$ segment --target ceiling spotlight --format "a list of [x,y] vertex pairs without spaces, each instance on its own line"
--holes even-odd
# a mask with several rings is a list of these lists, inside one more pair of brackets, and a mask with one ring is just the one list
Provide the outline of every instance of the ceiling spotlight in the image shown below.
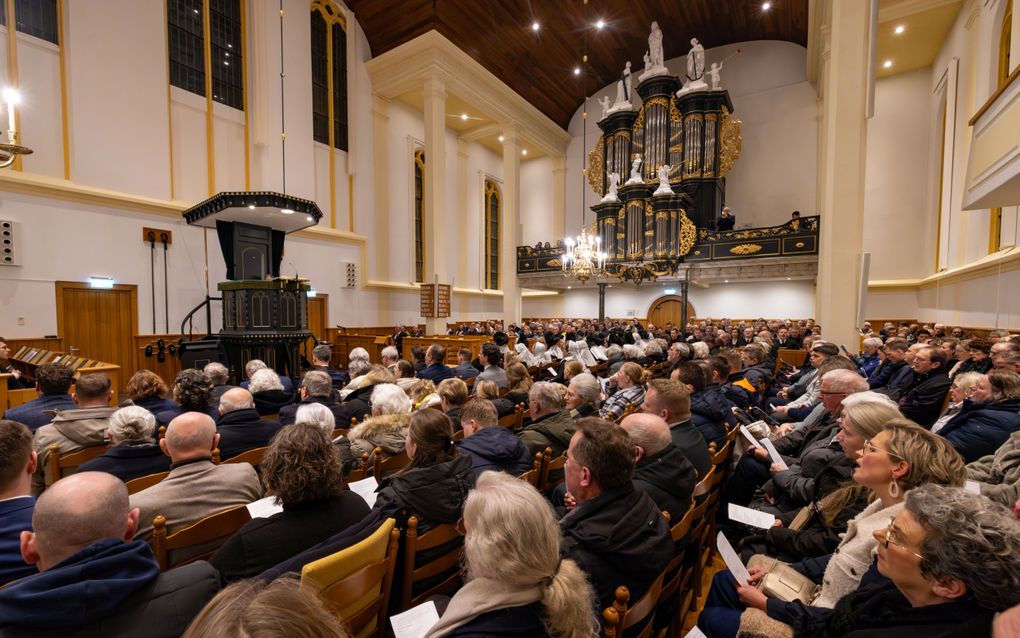
[[606,25],[605,21],[603,19],[599,19],[595,24],[596,29],[603,29]]
[[770,10],[772,5],[771,2],[764,2],[762,5],[762,11],[766,11]]
[[462,113],[464,114],[461,114],[460,118],[462,121],[466,121],[470,118],[469,117],[467,113]]
[[527,149],[522,149],[521,153],[523,156],[527,156],[528,152]]
[[532,31],[537,33],[540,29],[540,23],[536,21],[532,23],[531,27]]
[[249,204],[248,207],[251,210],[253,210],[257,207],[253,204]]
[[289,215],[294,213],[294,211],[290,209],[281,209],[281,211],[280,211],[282,214]]
[[899,25],[895,27],[894,32],[894,33],[898,35],[902,34],[905,30],[905,26],[903,25]]
[[893,60],[885,60],[883,64],[883,67],[887,69],[892,68],[893,64]]
[[727,278],[725,281],[724,279],[724,283],[727,283],[728,285],[729,281]]
[[503,135],[499,135],[498,137],[498,141],[501,142],[505,141],[504,140],[504,136]]
[[581,72],[581,71],[580,67],[575,67],[573,71],[573,73],[575,76],[579,76]]

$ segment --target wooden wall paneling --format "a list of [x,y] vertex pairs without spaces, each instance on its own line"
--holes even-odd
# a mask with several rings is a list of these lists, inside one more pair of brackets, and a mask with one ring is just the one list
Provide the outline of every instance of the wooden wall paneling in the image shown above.
[[[147,369],[157,374],[170,386],[181,369],[180,357],[176,353],[172,355],[165,351],[165,359],[162,363],[158,361],[156,349],[156,341],[162,338],[167,346],[171,343],[177,344],[180,338],[180,334],[156,334],[154,335],[132,335],[133,343],[134,358],[131,370],[125,371],[125,382],[138,371],[142,369]],[[154,353],[149,357],[145,357],[145,346],[152,344]]]
[[[412,362],[411,351],[413,347],[420,346],[426,349],[435,342],[446,347],[446,364],[451,365],[458,365],[457,351],[464,347],[472,351],[472,358],[477,357],[483,344],[492,342],[492,338],[486,335],[478,336],[445,336],[421,337],[405,337],[402,341],[403,352],[400,356]],[[516,335],[509,335],[508,347],[513,351],[516,341]]]
[[15,338],[5,339],[4,342],[9,346],[12,353],[17,352],[22,346],[29,346],[61,353],[65,351],[62,339],[58,337],[52,338],[43,337],[41,338]]
[[328,314],[328,294],[317,293],[315,297],[308,298],[308,327],[318,341],[328,341],[327,330],[329,325]]

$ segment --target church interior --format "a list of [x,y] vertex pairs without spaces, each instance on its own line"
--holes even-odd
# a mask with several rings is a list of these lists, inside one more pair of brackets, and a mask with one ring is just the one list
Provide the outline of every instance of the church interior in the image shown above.
[[[111,407],[133,396],[137,375],[152,371],[172,404],[181,378],[212,363],[224,363],[229,388],[248,383],[247,363],[266,361],[300,405],[307,370],[333,370],[336,397],[353,378],[362,351],[376,368],[423,355],[445,368],[489,358],[493,342],[527,367],[537,387],[554,380],[572,389],[561,364],[574,358],[601,383],[603,418],[620,423],[643,406],[627,392],[636,382],[647,405],[657,381],[684,367],[665,355],[707,360],[755,344],[743,328],[777,339],[764,356],[775,376],[817,365],[799,337],[788,352],[775,331],[796,328],[840,349],[828,356],[860,362],[876,353],[868,340],[928,337],[1016,342],[1020,319],[1020,58],[1020,15],[1007,0],[0,0],[0,303],[0,413],[36,401],[47,364],[108,377]],[[740,469],[734,450],[768,459],[765,448],[734,425],[713,445],[715,481],[701,472],[687,522],[706,552],[691,571],[673,559],[657,584],[685,610],[639,618],[621,598],[597,601],[602,635],[640,635],[629,623],[654,624],[656,636],[696,636],[699,611],[720,602],[712,574],[732,567],[705,512],[724,512]],[[658,336],[665,345],[629,382],[599,353],[617,331],[642,348]],[[569,434],[562,448],[535,459],[535,486],[555,503],[553,474],[576,496]],[[356,615],[368,636],[424,599],[400,588],[400,566],[390,603]],[[30,473],[44,488],[62,479],[61,450],[41,449]],[[343,467],[362,480],[390,475],[375,446]],[[748,376],[765,433],[787,407]],[[518,434],[543,417],[526,406],[547,400],[531,391],[507,421]],[[409,627],[405,636],[458,635],[465,622],[439,612],[429,633]],[[768,613],[788,624],[739,635],[836,635]],[[1019,612],[994,623],[997,636],[1020,636]],[[870,549],[884,575],[892,542],[887,535]],[[701,357],[692,344],[717,329],[728,334]],[[542,635],[592,635],[546,619]],[[730,635],[729,625],[708,614],[703,636]],[[461,614],[472,589],[465,584],[448,608]],[[1020,381],[1003,396],[1017,421]],[[398,516],[394,536],[405,553],[407,522]],[[957,405],[947,377],[938,408]],[[919,515],[923,494],[895,510]],[[819,372],[812,406],[827,405]],[[322,595],[333,612],[347,603]],[[484,489],[512,491],[491,478]],[[379,417],[368,402],[360,420]]]

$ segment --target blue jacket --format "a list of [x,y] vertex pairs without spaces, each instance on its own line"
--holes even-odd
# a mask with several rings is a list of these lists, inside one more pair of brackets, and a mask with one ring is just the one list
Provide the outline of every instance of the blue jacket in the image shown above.
[[461,626],[453,630],[448,636],[459,638],[485,638],[495,636],[510,638],[516,637],[525,638],[548,638],[542,619],[544,611],[540,602],[530,604],[500,609],[483,613]]
[[218,588],[218,575],[208,563],[201,561],[161,574],[148,544],[142,541],[124,542],[118,539],[107,539],[88,546],[47,570],[14,583],[0,591],[0,632],[3,636],[75,634],[87,636],[116,635],[179,636]]
[[709,386],[705,390],[691,394],[691,407],[692,421],[697,429],[701,432],[708,443],[715,441],[720,448],[726,436],[726,428],[734,419],[731,408],[734,404],[723,392],[719,386]]
[[1012,398],[993,403],[975,403],[969,399],[965,400],[963,408],[938,433],[943,436],[955,447],[968,464],[987,455],[994,454],[1010,436],[1014,432],[1020,430],[1020,398]]
[[79,466],[78,471],[97,471],[109,473],[126,482],[136,478],[170,470],[171,460],[161,449],[158,444],[149,441],[143,442],[126,441],[109,449],[100,456]]
[[870,356],[862,356],[854,357],[855,362],[859,367],[859,373],[870,381],[880,363],[880,359],[877,353]]
[[22,557],[20,549],[20,531],[32,531],[32,516],[36,499],[30,496],[0,501],[0,586],[23,577],[37,573],[37,567],[27,564]]
[[65,410],[77,408],[69,394],[55,394],[53,395],[45,395],[19,406],[6,410],[3,415],[3,419],[13,420],[25,424],[33,433],[39,428],[52,422],[55,410]]
[[434,363],[417,372],[417,377],[433,381],[437,385],[441,381],[455,376],[453,370],[444,364]]
[[476,476],[487,470],[506,472],[516,476],[531,469],[533,462],[531,455],[527,447],[519,438],[506,428],[498,426],[491,426],[481,430],[459,442],[458,447],[470,457]]

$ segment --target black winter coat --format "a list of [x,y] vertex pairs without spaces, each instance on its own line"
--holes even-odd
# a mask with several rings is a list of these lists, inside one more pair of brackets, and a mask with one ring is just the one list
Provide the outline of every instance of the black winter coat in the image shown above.
[[660,510],[669,512],[672,523],[678,522],[690,506],[695,485],[697,481],[696,471],[691,463],[678,448],[671,443],[657,454],[643,458],[636,463],[633,483],[635,488],[651,497]]
[[170,470],[171,460],[162,450],[159,445],[147,440],[143,442],[126,441],[106,451],[102,455],[79,466],[77,471],[96,471],[105,472],[113,475],[124,482],[147,475]]
[[243,409],[229,412],[220,416],[216,423],[217,432],[220,436],[219,447],[221,460],[226,460],[248,450],[267,446],[272,438],[280,428],[280,424],[275,421],[263,420],[255,409]]
[[938,433],[946,438],[963,457],[966,463],[970,463],[997,451],[1013,432],[1020,430],[1020,398],[1012,398],[993,403],[975,403],[967,398],[960,412],[951,419],[947,423]]
[[295,404],[290,404],[285,406],[280,409],[278,417],[281,426],[291,425],[295,422],[296,414],[299,407],[303,405],[314,404],[321,404],[329,408],[334,417],[336,428],[341,428],[346,429],[349,427],[350,419],[344,406],[326,397],[318,396],[310,396]]
[[915,373],[913,381],[903,389],[899,401],[900,411],[906,417],[927,428],[931,427],[937,419],[941,411],[951,384],[946,371],[937,368],[931,372],[921,375]]

